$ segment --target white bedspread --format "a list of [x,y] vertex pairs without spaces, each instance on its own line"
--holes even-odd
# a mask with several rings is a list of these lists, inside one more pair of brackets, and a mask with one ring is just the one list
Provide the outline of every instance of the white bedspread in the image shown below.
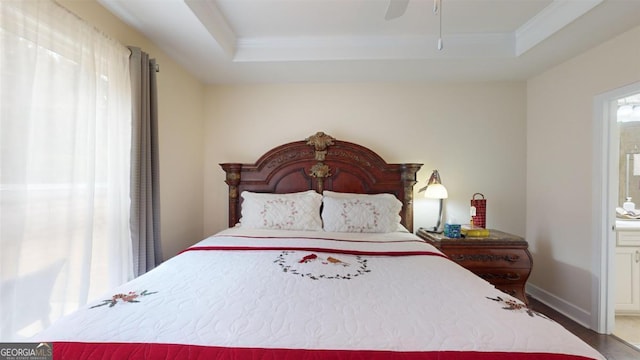
[[210,237],[151,271],[118,288],[104,298],[62,319],[36,337],[38,341],[134,343],[161,343],[229,347],[302,349],[354,349],[406,351],[456,351],[554,353],[577,355],[597,359],[605,358],[556,323],[541,315],[520,307],[521,303],[443,256],[434,248],[420,241],[411,233],[367,234],[369,240],[363,243],[361,234],[286,232],[286,238],[278,238],[284,233],[271,230],[244,230],[232,228]]

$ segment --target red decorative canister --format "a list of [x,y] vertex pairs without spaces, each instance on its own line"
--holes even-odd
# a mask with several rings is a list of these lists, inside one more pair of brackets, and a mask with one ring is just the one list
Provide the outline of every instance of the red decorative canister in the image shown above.
[[[486,228],[486,200],[483,194],[479,193],[475,193],[472,197],[471,202],[471,225],[475,227]],[[482,198],[476,198],[477,196]]]

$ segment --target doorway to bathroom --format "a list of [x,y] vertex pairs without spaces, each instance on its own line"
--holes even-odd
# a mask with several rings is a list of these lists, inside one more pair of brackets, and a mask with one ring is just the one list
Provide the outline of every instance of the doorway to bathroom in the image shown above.
[[[617,172],[618,184],[615,226],[615,238],[609,241],[615,242],[613,262],[614,276],[614,316],[612,334],[640,349],[640,92],[616,99],[614,103],[616,119],[615,128],[611,136],[618,136],[617,149],[611,148],[611,153],[618,153],[618,167]],[[616,141],[612,141],[611,145],[615,145]]]
[[596,274],[594,286],[593,328],[600,333],[611,334],[630,344],[640,347],[640,250],[640,222],[640,160],[640,82],[598,95],[594,99],[593,207],[593,225],[594,273]]

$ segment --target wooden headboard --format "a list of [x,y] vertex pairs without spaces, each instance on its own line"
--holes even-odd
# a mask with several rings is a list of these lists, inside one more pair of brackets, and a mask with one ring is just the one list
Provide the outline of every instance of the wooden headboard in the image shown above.
[[423,165],[414,163],[396,164],[388,164],[372,150],[360,145],[335,139],[321,131],[304,140],[284,144],[272,149],[260,157],[254,164],[224,163],[220,165],[226,173],[226,182],[229,187],[229,227],[234,226],[239,221],[241,214],[241,199],[240,194],[244,191],[276,193],[287,193],[305,191],[311,189],[321,193],[325,190],[365,194],[388,193],[394,194],[403,204],[401,212],[401,222],[409,231],[413,232],[413,187],[416,183],[416,174]]

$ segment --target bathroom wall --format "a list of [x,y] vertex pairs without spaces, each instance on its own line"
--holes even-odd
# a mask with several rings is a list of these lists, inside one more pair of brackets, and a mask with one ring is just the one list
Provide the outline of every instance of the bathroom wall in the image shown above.
[[[640,122],[635,121],[633,122],[618,123],[618,127],[620,132],[619,176],[619,187],[618,204],[620,207],[624,203],[626,195],[626,183],[627,169],[626,154],[630,154],[629,165],[629,192],[628,196],[632,197],[632,202],[636,203],[636,208],[640,208]],[[634,164],[634,154],[637,154],[638,162]],[[639,175],[634,175],[634,171]]]

